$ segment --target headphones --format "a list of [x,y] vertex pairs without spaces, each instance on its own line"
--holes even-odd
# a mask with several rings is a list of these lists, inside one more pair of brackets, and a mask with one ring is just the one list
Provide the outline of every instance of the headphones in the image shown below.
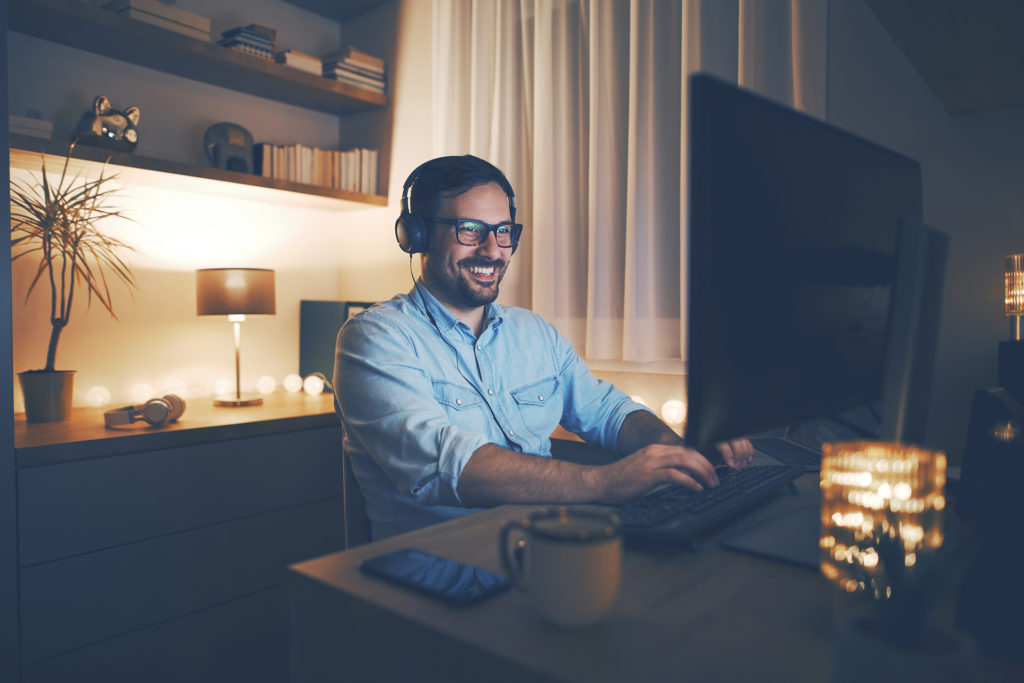
[[[404,184],[401,202],[401,213],[395,224],[395,233],[398,244],[403,251],[410,254],[426,252],[428,246],[430,225],[423,216],[411,213],[411,190],[416,181],[423,175],[427,166],[440,161],[449,161],[466,157],[454,157],[450,156],[428,160],[414,169]],[[495,179],[505,192],[508,198],[511,222],[515,221],[516,211],[512,187],[504,176]],[[517,243],[512,246],[513,255],[518,246]]]
[[142,420],[155,427],[163,426],[168,423],[176,421],[184,412],[186,405],[184,400],[175,394],[169,394],[159,398],[154,398],[141,405],[130,405],[122,408],[110,410],[104,413],[105,426],[109,428],[133,423],[138,420]]

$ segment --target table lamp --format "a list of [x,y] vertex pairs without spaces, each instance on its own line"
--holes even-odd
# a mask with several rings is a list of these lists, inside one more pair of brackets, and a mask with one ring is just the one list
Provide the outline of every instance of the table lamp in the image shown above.
[[998,357],[998,384],[1005,389],[1017,400],[1024,403],[1024,343],[1021,336],[1021,317],[1024,313],[1024,254],[1013,254],[1006,257],[1005,266],[1005,282],[1004,295],[1006,316],[1012,318],[1011,339],[1000,342]]
[[937,549],[943,542],[941,519],[945,503],[944,491],[946,463],[945,454],[910,445],[882,442],[860,441],[824,445],[820,484],[822,489],[820,563],[822,573],[846,592],[869,592],[877,601],[893,598],[894,585],[912,576],[920,555]]
[[196,270],[197,315],[209,315],[227,315],[234,328],[235,354],[235,398],[217,397],[213,403],[218,406],[252,406],[262,404],[263,398],[258,395],[243,397],[240,390],[240,325],[247,315],[276,313],[274,270],[250,268],[214,268]]

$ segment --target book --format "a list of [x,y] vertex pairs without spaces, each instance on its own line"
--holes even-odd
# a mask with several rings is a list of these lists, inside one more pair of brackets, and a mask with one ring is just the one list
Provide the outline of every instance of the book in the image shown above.
[[360,65],[351,62],[347,60],[336,60],[332,61],[326,61],[322,62],[324,71],[343,68],[352,72],[383,80],[386,76],[386,70],[370,69]]
[[52,132],[53,128],[53,122],[46,120],[11,114],[9,116],[9,125],[46,132]]
[[378,86],[382,88],[385,86],[385,81],[379,78],[367,76],[362,74],[356,73],[344,68],[338,68],[331,70],[324,70],[323,75],[330,77],[338,76],[347,78],[355,82],[359,82],[374,86]]
[[347,75],[341,74],[334,74],[327,77],[340,82],[364,89],[384,94],[386,91],[385,85],[381,84],[367,83],[353,78]]
[[22,135],[49,140],[52,139],[52,131],[42,130],[38,128],[26,127],[11,124],[9,127],[9,133]]
[[268,49],[273,51],[275,47],[274,41],[268,40],[261,36],[245,33],[237,33],[230,36],[225,36],[218,40],[218,43],[224,45],[240,43],[247,44]]
[[274,42],[276,39],[276,29],[258,24],[247,24],[249,25],[235,27],[222,32],[222,37],[230,37],[240,33],[244,33],[249,35],[261,37],[269,42]]
[[115,12],[121,12],[128,9],[140,10],[150,15],[157,16],[210,34],[210,19],[165,3],[158,0],[111,0],[102,7]]
[[322,75],[320,60],[310,55],[293,50],[285,50],[276,54],[275,58],[276,62],[294,68],[318,75]]
[[274,59],[273,51],[268,49],[239,42],[232,42],[230,43],[218,43],[224,46],[239,52],[270,61]]
[[381,58],[375,57],[350,46],[350,47],[321,56],[323,61],[335,61],[348,60],[355,64],[379,71],[385,70],[385,61]]
[[204,31],[139,9],[129,7],[117,13],[127,16],[132,19],[150,24],[182,34],[204,42],[210,42],[210,35],[208,30]]

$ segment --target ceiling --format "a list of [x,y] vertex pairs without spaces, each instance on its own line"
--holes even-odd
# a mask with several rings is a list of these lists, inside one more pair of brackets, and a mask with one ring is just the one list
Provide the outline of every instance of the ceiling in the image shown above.
[[375,7],[383,4],[390,0],[286,0],[288,3],[316,13],[335,21],[342,22]]
[[950,115],[1024,105],[1024,0],[864,0]]

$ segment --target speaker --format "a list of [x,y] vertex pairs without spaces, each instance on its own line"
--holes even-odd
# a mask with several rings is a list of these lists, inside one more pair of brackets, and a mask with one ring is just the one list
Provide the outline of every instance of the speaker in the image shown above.
[[[428,246],[430,225],[422,216],[411,213],[411,191],[413,186],[428,165],[444,160],[450,160],[457,157],[442,157],[427,161],[415,168],[404,183],[401,203],[401,212],[395,224],[395,235],[400,248],[405,252],[411,254],[426,252]],[[516,211],[514,200],[514,193],[507,181],[496,180],[508,197],[511,221],[515,221]],[[519,244],[515,244],[512,248],[513,255]]]
[[186,406],[185,401],[175,394],[169,394],[159,398],[154,398],[141,405],[132,405],[104,412],[105,426],[109,428],[133,423],[142,420],[155,427],[159,427],[177,420],[183,413]]

